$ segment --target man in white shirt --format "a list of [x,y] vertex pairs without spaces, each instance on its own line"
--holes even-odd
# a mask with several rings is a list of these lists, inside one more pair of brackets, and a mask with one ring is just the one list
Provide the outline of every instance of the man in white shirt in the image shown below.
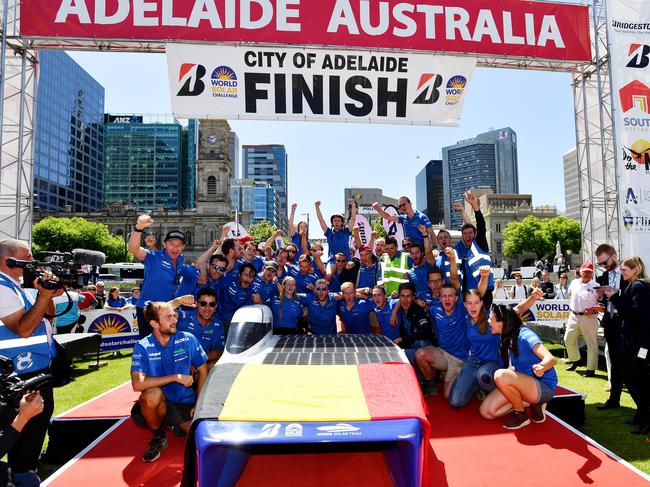
[[598,341],[597,337],[598,323],[597,315],[599,303],[596,291],[597,283],[593,280],[594,266],[589,262],[584,262],[580,268],[580,277],[572,281],[568,288],[570,313],[567,323],[564,341],[568,356],[568,363],[567,370],[572,371],[578,367],[581,357],[577,342],[578,337],[581,333],[587,346],[587,370],[584,375],[588,377],[594,377],[598,362]]
[[512,274],[515,279],[515,284],[512,288],[511,293],[511,298],[517,301],[525,300],[529,294],[529,289],[523,284],[522,277],[520,272],[513,272]]

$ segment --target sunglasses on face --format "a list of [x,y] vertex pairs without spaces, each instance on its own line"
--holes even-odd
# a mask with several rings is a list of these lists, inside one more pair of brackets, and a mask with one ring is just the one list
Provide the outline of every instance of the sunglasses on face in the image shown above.
[[344,263],[347,261],[344,259],[336,259],[335,261],[338,263]]
[[398,207],[398,208],[402,208],[406,206],[406,203],[401,203],[403,204],[399,204]]
[[329,289],[325,286],[319,286],[315,288],[317,289],[315,290],[320,291],[326,291]]
[[223,272],[225,272],[227,268],[219,265],[211,265],[212,269],[217,270]]
[[211,308],[215,308],[217,305],[218,304],[214,301],[209,302],[203,301],[199,301],[199,305],[202,307],[205,307],[209,305]]
[[288,253],[293,254],[297,253],[297,251],[295,250],[287,250]]

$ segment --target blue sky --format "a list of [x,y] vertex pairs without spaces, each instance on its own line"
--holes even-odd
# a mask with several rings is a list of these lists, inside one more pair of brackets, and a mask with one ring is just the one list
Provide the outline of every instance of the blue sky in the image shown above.
[[[571,80],[570,74],[517,70],[477,68],[467,92],[459,128],[326,123],[231,121],[231,126],[237,132],[241,144],[279,143],[286,146],[289,157],[289,203],[296,202],[299,206],[298,213],[310,211],[312,222],[312,237],[322,234],[315,222],[314,200],[321,199],[324,217],[344,210],[343,187],[379,187],[389,196],[407,195],[415,202],[415,176],[430,159],[441,158],[441,148],[488,130],[509,126],[517,133],[520,193],[532,193],[534,205],[549,204],[565,210],[562,155],[576,145]],[[160,54],[84,53],[69,54],[106,88],[106,111],[114,113],[170,113],[170,98],[165,56]]]

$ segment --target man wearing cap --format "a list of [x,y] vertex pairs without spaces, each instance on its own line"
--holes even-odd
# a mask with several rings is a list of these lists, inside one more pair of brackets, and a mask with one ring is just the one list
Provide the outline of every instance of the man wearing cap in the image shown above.
[[581,333],[587,346],[587,370],[584,377],[594,377],[598,362],[598,341],[597,337],[598,323],[597,314],[599,304],[596,289],[597,284],[593,279],[594,267],[591,262],[584,262],[580,268],[580,277],[572,281],[568,289],[570,313],[568,318],[564,340],[568,356],[568,363],[567,370],[572,371],[577,368],[581,359],[577,342],[578,337]]
[[275,261],[269,260],[264,262],[264,264],[262,273],[257,276],[253,282],[252,287],[252,300],[254,304],[269,304],[273,298],[279,294],[277,280],[278,265]]
[[349,243],[356,220],[357,208],[353,199],[349,199],[348,203],[350,210],[350,217],[347,228],[344,224],[344,217],[338,214],[332,215],[330,220],[332,227],[328,227],[322,215],[320,208],[321,202],[316,200],[315,207],[317,217],[327,240],[329,254],[328,263],[333,264],[336,253],[343,253],[347,261],[351,258]]
[[144,279],[139,299],[136,305],[136,309],[140,339],[148,336],[152,331],[149,322],[145,318],[143,312],[146,303],[150,301],[161,301],[166,302],[174,299],[180,280],[180,275],[179,271],[183,264],[183,257],[182,253],[185,247],[185,236],[183,232],[176,230],[168,232],[163,242],[163,250],[144,249],[140,244],[142,232],[155,222],[150,215],[145,214],[139,216],[128,243],[128,249],[144,266]]

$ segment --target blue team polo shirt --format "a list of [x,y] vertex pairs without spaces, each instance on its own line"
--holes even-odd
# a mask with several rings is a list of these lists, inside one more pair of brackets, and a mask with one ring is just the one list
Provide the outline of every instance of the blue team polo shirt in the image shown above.
[[436,329],[436,333],[439,343],[439,347],[461,360],[465,360],[467,356],[469,348],[469,342],[466,334],[467,320],[468,316],[462,300],[459,298],[452,313],[449,317],[441,305],[437,304],[429,308],[429,314],[434,321]]
[[361,264],[359,268],[358,280],[357,288],[361,288],[368,287],[372,289],[377,283],[378,265],[379,265],[378,261],[370,266],[366,266]]
[[143,309],[147,301],[170,301],[175,297],[180,278],[179,271],[183,264],[183,257],[181,254],[177,259],[175,268],[172,260],[165,251],[160,251],[146,250],[147,254],[143,262],[145,278],[143,284],[137,306]]
[[428,307],[430,307],[434,305],[440,305],[440,301],[439,298],[433,296],[431,290],[429,289],[426,293],[422,293],[422,295],[417,297],[423,300]]
[[351,257],[350,254],[349,241],[351,234],[349,227],[345,226],[340,230],[335,232],[332,228],[328,228],[325,233],[328,245],[328,253],[330,262],[334,261],[334,256],[338,253],[343,253],[349,261]]
[[425,296],[431,291],[428,285],[428,271],[433,267],[428,262],[424,261],[420,266],[412,267],[408,272],[408,279],[416,288],[416,298],[424,300]]
[[340,274],[337,274],[335,270],[333,270],[332,275],[332,277],[329,285],[330,291],[337,293],[341,291],[341,289]]
[[356,298],[352,308],[348,309],[345,302],[343,299],[338,302],[338,312],[346,328],[346,333],[353,334],[367,334],[371,333],[371,327],[369,317],[369,313],[374,311],[374,302],[371,300],[365,300]]
[[253,288],[253,294],[259,295],[263,303],[268,304],[273,297],[278,295],[278,288],[277,284],[273,281],[267,282],[263,280],[261,276],[257,276],[251,285]]
[[220,315],[223,320],[231,321],[236,310],[243,306],[252,304],[253,283],[247,288],[242,288],[239,283],[238,279],[234,280],[227,278],[223,278],[219,281],[223,281],[223,298],[220,304]]
[[555,391],[558,381],[556,372],[554,368],[547,370],[541,378],[537,377],[532,370],[532,366],[542,361],[533,351],[534,347],[542,342],[538,335],[529,328],[521,327],[518,338],[518,357],[515,357],[511,350],[510,355],[510,360],[516,371],[524,373],[537,379],[546,384],[551,391]]
[[315,282],[320,278],[316,273],[310,272],[306,274],[302,274],[297,266],[292,266],[290,270],[290,275],[295,279],[296,283],[296,291],[299,293],[312,293],[312,290],[308,289],[309,284],[315,285]]
[[398,216],[399,222],[403,224],[404,231],[404,235],[411,238],[412,241],[424,244],[424,239],[419,229],[419,225],[424,225],[428,230],[432,225],[428,217],[420,211],[415,210],[413,217],[409,219],[406,215],[402,214]]
[[[141,372],[150,377],[160,377],[179,374],[190,375],[191,366],[198,368],[207,361],[207,356],[196,338],[190,333],[179,331],[171,336],[167,346],[163,347],[156,339],[152,333],[137,343],[133,349],[131,372]],[[161,387],[165,397],[171,403],[191,404],[195,403],[195,394],[192,387],[185,387],[179,383],[174,382]]]
[[470,345],[468,356],[482,364],[486,362],[494,362],[502,366],[500,356],[500,340],[501,336],[497,334],[492,334],[489,324],[487,326],[486,335],[479,333],[478,326],[472,323],[468,315],[466,332]]
[[[277,296],[273,298],[271,307],[273,315],[273,328],[285,328],[296,329],[298,318],[302,316],[302,313],[299,300],[287,298],[286,297],[282,299],[282,303],[280,303],[280,297]],[[282,305],[282,316],[280,316],[280,311]]]
[[182,278],[178,287],[176,296],[181,296],[190,295],[195,296],[199,289],[197,282],[201,271],[192,265],[186,264],[179,268],[179,273]]
[[313,257],[311,258],[312,262],[312,266],[314,274],[315,274],[320,278],[318,279],[324,278],[324,276],[320,270],[320,269],[316,263],[315,258]]
[[[265,260],[264,258],[256,254],[250,262],[254,266],[257,272],[258,273],[262,272]],[[245,258],[241,258],[236,261],[236,264],[235,268],[237,268],[237,272],[238,272],[238,268],[245,263],[249,262],[244,259]]]
[[[119,308],[123,307],[127,305],[127,300],[123,297],[119,297],[118,299],[114,299],[110,298],[107,299],[106,304],[107,306],[115,308]],[[61,323],[57,321],[56,325],[61,326]]]
[[316,335],[322,335],[337,334],[336,322],[337,302],[334,298],[335,294],[330,292],[326,300],[322,305],[314,293],[307,293],[309,294],[299,293],[300,304],[306,306],[311,330]]
[[[296,232],[291,238],[292,243],[296,246],[297,250],[297,252],[294,260],[297,262],[300,257],[303,253],[301,243],[300,235]],[[308,251],[311,247],[311,246],[308,238],[307,243]]]
[[378,308],[375,304],[374,310],[381,330],[381,334],[392,340],[394,340],[400,336],[399,330],[399,326],[394,326],[390,324],[390,318],[396,304],[400,300],[388,298],[386,303],[383,308]]
[[178,330],[190,333],[196,337],[205,352],[223,350],[225,345],[224,326],[216,314],[213,317],[212,322],[203,327],[199,321],[197,309],[185,310],[180,309],[179,312],[179,317],[177,325]]

